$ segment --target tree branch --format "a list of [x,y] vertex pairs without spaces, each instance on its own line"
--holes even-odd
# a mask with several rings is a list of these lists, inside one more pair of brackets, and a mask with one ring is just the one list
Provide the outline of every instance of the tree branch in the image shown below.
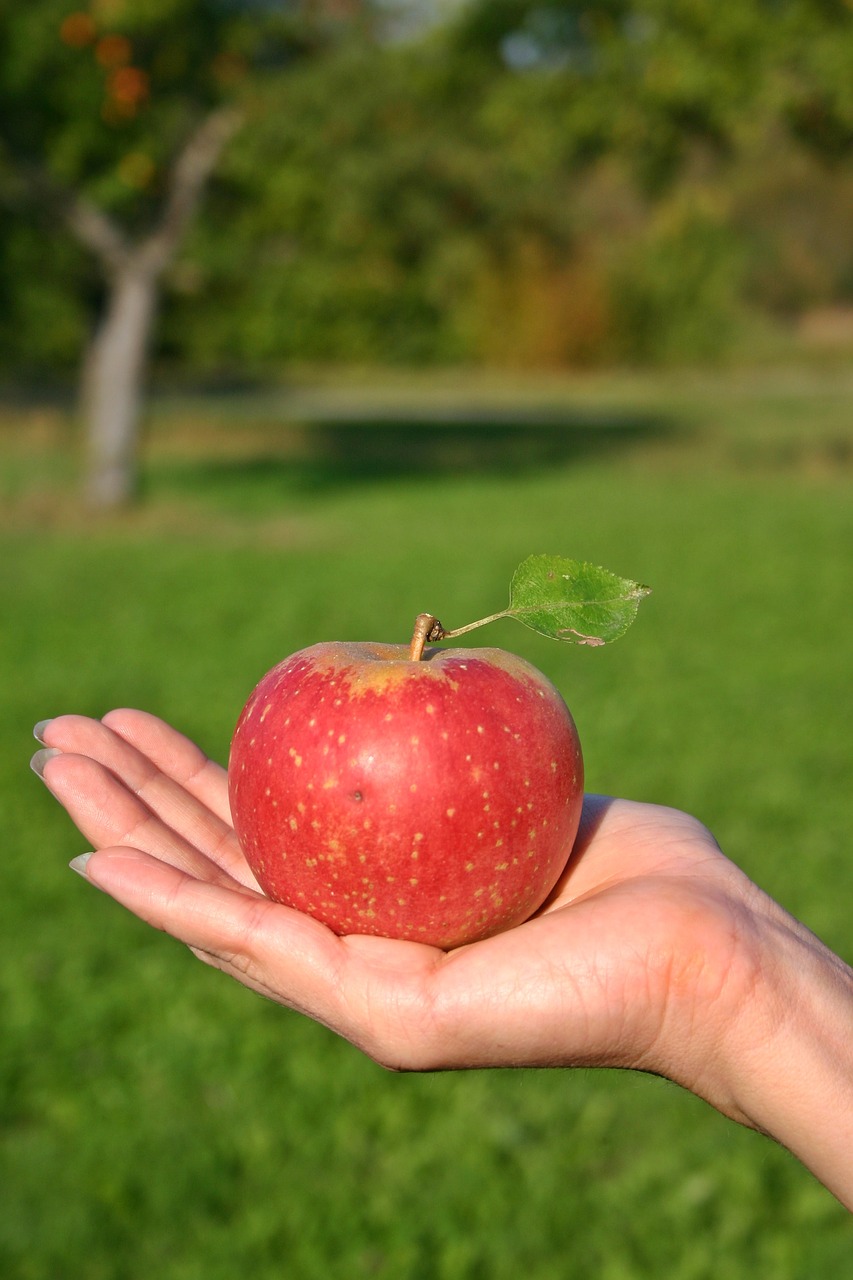
[[64,221],[67,227],[80,243],[97,257],[109,274],[120,270],[126,261],[130,251],[130,245],[118,224],[99,208],[52,176],[42,165],[28,161],[19,161],[12,172],[20,185],[21,194],[26,198],[51,210]]
[[162,214],[154,231],[136,245],[126,237],[118,222],[83,196],[68,189],[40,166],[25,163],[17,167],[17,174],[30,196],[55,207],[75,238],[98,259],[108,275],[117,275],[132,262],[138,268],[155,276],[161,274],[173,259],[181,239],[198,207],[206,184],[225,146],[242,122],[241,114],[230,105],[212,111],[189,138],[173,165]]
[[200,202],[203,190],[225,146],[242,122],[242,116],[234,107],[221,107],[209,114],[189,139],[175,162],[171,173],[168,192],[162,216],[156,229],[143,243],[140,250],[149,268],[156,273],[163,271],[173,258],[182,237]]
[[78,240],[100,260],[110,275],[118,272],[126,263],[131,252],[130,246],[118,225],[101,210],[81,196],[72,194],[65,197],[63,210],[66,223]]

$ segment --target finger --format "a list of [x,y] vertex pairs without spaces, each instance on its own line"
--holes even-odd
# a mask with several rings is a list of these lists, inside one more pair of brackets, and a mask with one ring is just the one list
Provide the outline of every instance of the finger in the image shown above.
[[164,773],[169,775],[228,825],[232,825],[228,795],[226,770],[208,757],[195,743],[154,715],[138,710],[118,709],[105,714],[102,722],[145,755]]
[[[205,756],[185,738],[161,722],[162,732],[152,735],[158,738],[162,767],[105,721],[115,714],[120,726],[130,730],[140,721],[156,719],[141,712],[110,713],[104,722],[80,716],[64,716],[50,722],[41,735],[49,747],[91,758],[113,774],[142,802],[148,812],[173,831],[185,845],[200,851],[240,882],[257,887],[257,883],[246,865],[231,826],[186,787],[180,779],[204,769]],[[215,791],[210,774],[202,790]],[[169,750],[174,750],[177,763],[174,776]],[[221,795],[217,807],[222,808]],[[100,842],[115,843],[115,839]]]
[[446,957],[444,953],[423,944],[357,936],[341,938],[312,918],[244,888],[232,889],[200,881],[131,847],[105,849],[88,857],[84,874],[96,885],[152,926],[162,930],[189,946],[199,958],[229,975],[248,988],[312,1018],[347,1039],[382,1064],[393,1068],[422,1069],[448,1061],[448,1050],[436,1022],[428,992],[430,979]]
[[206,880],[234,884],[227,871],[158,817],[105,766],[87,756],[62,752],[43,761],[41,775],[49,790],[66,809],[78,828],[96,848],[129,843],[176,867],[181,867]]
[[245,986],[305,1014],[345,1035],[346,1018],[341,1014],[340,969],[346,957],[341,938],[311,918],[246,889],[235,890],[200,880],[133,847],[114,847],[97,852],[88,857],[84,874],[90,881],[149,924],[186,944],[201,958],[240,981]]

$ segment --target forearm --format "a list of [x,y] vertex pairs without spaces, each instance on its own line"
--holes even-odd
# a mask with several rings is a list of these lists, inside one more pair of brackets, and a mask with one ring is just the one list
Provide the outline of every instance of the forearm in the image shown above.
[[766,1133],[790,1150],[849,1210],[853,1211],[853,971],[794,920],[781,914],[767,924],[767,947],[752,999],[733,1026],[726,1057],[733,1116]]

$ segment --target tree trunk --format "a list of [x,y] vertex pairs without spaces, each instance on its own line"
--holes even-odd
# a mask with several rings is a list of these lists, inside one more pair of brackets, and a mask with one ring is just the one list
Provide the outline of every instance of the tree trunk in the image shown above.
[[103,509],[120,507],[132,499],[136,490],[139,428],[143,391],[143,380],[158,291],[157,274],[139,267],[132,257],[112,278],[106,311],[86,354],[83,383],[87,438],[86,500],[90,506]]
[[[106,312],[87,351],[83,369],[82,403],[86,422],[88,453],[84,492],[90,506],[115,509],[131,500],[136,485],[139,425],[146,360],[163,275],[173,261],[222,150],[240,124],[240,114],[227,106],[213,110],[190,136],[173,163],[160,216],[152,231],[133,244],[111,217],[78,193],[61,193],[58,197],[70,230],[95,257],[102,268],[108,287]],[[58,189],[51,180],[40,174],[39,183],[53,193]]]

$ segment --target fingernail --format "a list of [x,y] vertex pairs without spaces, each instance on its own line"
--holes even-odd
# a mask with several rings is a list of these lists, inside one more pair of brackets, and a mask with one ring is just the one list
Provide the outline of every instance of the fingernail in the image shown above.
[[78,874],[87,879],[86,868],[92,854],[90,851],[77,856],[69,862],[69,867]]
[[47,762],[56,756],[62,754],[59,750],[52,748],[43,748],[35,753],[32,757],[30,763],[30,767],[37,776],[44,780],[44,770]]
[[34,726],[33,733],[34,738],[41,743],[44,744],[44,732],[53,719],[49,718],[40,721]]

